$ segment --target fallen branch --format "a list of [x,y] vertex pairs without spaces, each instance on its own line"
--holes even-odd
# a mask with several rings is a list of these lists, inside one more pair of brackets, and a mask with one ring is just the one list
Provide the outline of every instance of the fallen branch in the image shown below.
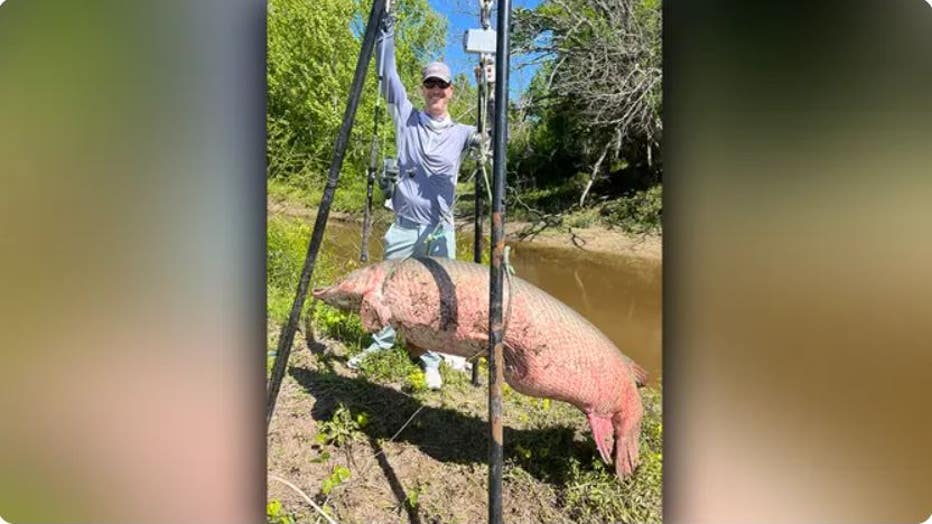
[[274,475],[269,475],[269,479],[277,481],[284,484],[289,487],[297,493],[310,505],[328,522],[331,524],[338,524],[330,516],[326,514],[321,507],[314,503],[312,499],[299,488],[290,482]]

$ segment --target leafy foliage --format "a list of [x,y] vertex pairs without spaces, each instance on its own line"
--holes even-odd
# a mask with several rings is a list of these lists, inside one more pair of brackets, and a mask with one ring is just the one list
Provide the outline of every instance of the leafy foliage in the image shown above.
[[660,233],[661,229],[662,207],[662,186],[658,184],[646,190],[637,192],[632,195],[615,200],[602,208],[601,213],[608,223],[621,227],[624,230],[635,234],[654,233]]
[[408,377],[414,373],[420,373],[418,366],[412,362],[408,353],[400,347],[396,346],[388,350],[380,351],[367,355],[360,365],[361,372],[369,379],[379,382],[406,382]]
[[[588,181],[581,187],[580,206],[596,184],[606,178],[628,178],[620,183],[606,184],[601,189],[611,196],[646,188],[660,181],[661,166],[659,145],[662,131],[661,48],[661,6],[659,0],[546,0],[533,9],[515,10],[515,51],[531,54],[543,62],[515,114],[511,151],[518,188],[565,184],[568,178],[585,171]],[[627,171],[649,171],[646,183],[642,176],[624,177]]]
[[321,486],[321,491],[324,495],[328,495],[333,489],[349,480],[351,476],[350,470],[344,466],[340,465],[336,465],[333,469],[331,475],[324,479]]
[[294,524],[294,518],[290,515],[283,511],[281,501],[274,499],[267,503],[267,520],[268,524]]
[[318,433],[315,439],[321,444],[332,444],[339,447],[354,441],[361,437],[360,431],[366,419],[364,416],[354,416],[347,407],[341,403],[336,408],[330,420],[322,422]]
[[267,282],[267,304],[269,320],[284,324],[287,319],[294,300],[295,287],[299,279],[310,236],[310,225],[278,218],[271,218],[267,224],[267,245],[266,260]]
[[[309,3],[305,0],[270,0],[268,7],[267,76],[268,94],[267,119],[267,174],[270,179],[287,179],[290,185],[304,189],[321,187],[330,165],[333,145],[343,117],[360,47],[360,40],[372,1],[321,0]],[[396,42],[399,73],[409,90],[409,95],[417,96],[420,67],[437,54],[443,43],[445,20],[432,10],[426,0],[398,0],[394,3],[397,16]],[[334,202],[334,208],[340,210],[359,210],[365,194],[364,170],[371,136],[376,94],[375,60],[372,59],[345,158],[340,193],[354,198]],[[382,135],[386,149],[392,149],[394,142],[387,115],[383,112]]]
[[[577,204],[585,204],[590,194],[612,199],[627,197],[658,184],[662,178],[661,133],[661,0],[546,0],[532,10],[516,9],[513,39],[515,53],[524,53],[543,64],[519,102],[513,106],[509,132],[510,207],[519,212],[533,207],[543,213],[563,213]],[[319,202],[352,79],[370,0],[341,1],[270,0],[268,7],[268,70],[267,155],[270,192],[285,193],[314,207]],[[395,1],[397,64],[414,106],[420,106],[419,73],[424,63],[439,57],[445,38],[446,20],[424,0]],[[333,210],[360,213],[365,199],[365,171],[374,115],[376,74],[372,60],[349,144]],[[449,110],[455,120],[472,124],[475,119],[476,94],[470,70],[455,76],[456,91]],[[383,112],[380,127],[384,154],[393,154],[394,139],[388,116]],[[641,219],[618,215],[632,207],[622,203],[601,216],[611,223]],[[461,178],[465,179],[474,172],[475,161],[465,161]],[[639,222],[633,229],[655,230],[654,224]]]
[[349,346],[358,350],[365,344],[369,336],[362,327],[359,315],[342,312],[324,303],[318,303],[313,314],[315,324],[325,333],[332,338],[341,340]]
[[268,3],[268,27],[267,66],[269,142],[270,170],[274,175],[307,167],[322,169],[322,164],[314,165],[327,157],[327,139],[339,125],[342,114],[338,93],[347,91],[352,72],[352,51],[355,40],[349,29],[348,21],[354,17],[353,4],[336,0],[322,0],[313,4],[299,0],[273,0]]

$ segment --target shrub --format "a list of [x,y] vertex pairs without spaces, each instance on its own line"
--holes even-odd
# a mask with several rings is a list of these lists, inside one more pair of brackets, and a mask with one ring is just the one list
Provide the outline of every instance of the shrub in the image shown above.
[[637,192],[631,195],[608,203],[603,207],[602,214],[604,218],[608,223],[619,227],[625,231],[637,234],[659,234],[662,230],[662,185],[656,185],[646,190]]

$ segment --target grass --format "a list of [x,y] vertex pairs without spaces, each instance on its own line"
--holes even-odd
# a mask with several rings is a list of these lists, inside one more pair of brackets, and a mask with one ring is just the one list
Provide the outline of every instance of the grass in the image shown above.
[[636,192],[628,196],[608,202],[601,208],[600,213],[606,223],[619,227],[628,232],[638,234],[659,234],[662,229],[662,186],[657,185],[645,190]]
[[[580,190],[576,181],[570,180],[561,185],[522,191],[519,196],[509,189],[506,205],[507,220],[535,222],[548,215],[555,224],[576,228],[583,228],[592,226],[615,227],[632,234],[662,234],[662,186],[658,185],[618,197],[600,200],[593,197],[584,209],[577,206]],[[284,201],[299,204],[310,209],[315,209],[319,206],[323,185],[321,181],[295,182],[273,179],[268,182],[268,195],[271,201]],[[359,216],[363,216],[365,185],[361,180],[347,178],[336,193],[332,206],[333,210]],[[472,217],[474,202],[474,187],[472,181],[465,182],[462,178],[456,189],[455,214],[460,217]],[[376,212],[381,213],[379,190],[375,191]]]
[[[439,392],[427,391],[419,366],[399,347],[367,356],[357,374],[346,370],[345,359],[362,351],[370,342],[357,317],[318,303],[309,313],[316,338],[327,349],[312,354],[298,337],[269,436],[269,469],[299,485],[326,511],[341,522],[416,520],[423,522],[472,522],[486,519],[487,388],[473,388],[467,375],[440,365],[446,386]],[[524,396],[506,386],[504,390],[505,438],[504,501],[507,520],[551,522],[661,522],[662,436],[661,387],[642,389],[645,411],[641,435],[641,464],[633,476],[620,482],[600,460],[584,417],[576,408],[561,402]],[[311,228],[298,220],[271,218],[268,222],[268,304],[270,349],[290,308]],[[271,524],[311,522],[318,516],[299,498],[270,484],[267,517]],[[328,283],[355,267],[320,253],[314,280]],[[481,377],[487,377],[487,365],[480,361]]]
[[[320,204],[326,179],[326,173],[322,173],[317,176],[299,178],[295,180],[271,179],[267,181],[267,195],[270,201],[284,201],[296,203],[315,210]],[[366,180],[364,176],[347,173],[340,177],[331,206],[332,211],[361,215],[364,211],[366,195]],[[380,191],[377,185],[374,189],[374,206],[379,206],[382,201]]]
[[303,265],[311,230],[310,225],[296,221],[279,218],[271,218],[267,225],[267,297],[268,319],[282,325],[287,319],[294,301],[294,295]]

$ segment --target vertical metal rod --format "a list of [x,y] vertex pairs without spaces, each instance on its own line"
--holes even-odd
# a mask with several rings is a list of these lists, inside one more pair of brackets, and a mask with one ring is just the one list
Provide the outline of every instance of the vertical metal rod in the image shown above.
[[307,293],[310,280],[314,267],[342,166],[350,132],[354,121],[360,96],[373,50],[376,35],[385,7],[385,0],[374,0],[364,35],[348,100],[341,127],[334,146],[334,153],[327,182],[317,214],[316,220],[292,309],[288,321],[283,328],[279,340],[276,357],[267,389],[266,420],[267,428],[271,420],[281,383],[290,353],[298,321]]
[[[369,258],[369,251],[368,247],[371,234],[372,220],[372,211],[373,189],[375,178],[375,169],[370,166],[367,170],[366,196],[364,212],[360,253],[360,262],[367,262]],[[376,146],[374,144],[371,149],[376,150]],[[371,153],[370,156],[376,156],[376,153]],[[376,142],[377,138],[373,138],[373,142]]]
[[366,201],[365,203],[360,255],[360,262],[367,262],[369,258],[369,243],[372,226],[372,211],[373,189],[380,160],[380,142],[378,132],[380,117],[380,104],[382,92],[383,73],[380,66],[384,63],[384,51],[385,47],[383,44],[377,66],[377,83],[373,125],[372,140],[370,146],[370,153],[369,164],[367,169]]
[[[482,182],[479,168],[477,168],[474,177],[474,250],[474,262],[478,264],[482,263],[482,238],[483,234],[482,213]],[[477,132],[483,137],[485,133],[486,107],[484,108],[486,84],[484,80],[484,58],[480,58],[480,65],[476,78],[478,87],[477,92],[478,103],[477,108]],[[479,358],[473,362],[471,381],[472,385],[478,387],[480,383],[479,374]],[[484,146],[480,146],[481,155],[484,156]],[[480,157],[479,163],[486,161]]]
[[[475,195],[474,204],[474,248],[473,250],[475,263],[481,263],[482,255],[482,248],[481,244],[482,234],[482,195],[481,197],[482,183],[480,172],[481,170],[477,167],[474,178],[474,191]],[[483,115],[484,110],[483,103],[482,86],[480,83],[478,98],[478,109],[479,117],[477,123],[477,131],[480,135],[484,134]],[[480,163],[484,160],[480,158]]]
[[[481,263],[482,255],[482,248],[481,244],[482,234],[482,200],[481,196],[482,182],[480,175],[480,171],[477,167],[474,178],[474,191],[475,195],[474,202],[474,263]],[[484,92],[485,88],[483,80],[484,73],[482,69],[484,66],[484,61],[480,59],[480,68],[477,77],[477,82],[478,86],[477,93],[478,102],[477,109],[477,132],[481,137],[485,132],[484,120],[485,122]],[[480,158],[478,162],[483,162],[484,158]]]
[[504,247],[504,197],[506,169],[508,73],[510,59],[509,36],[511,9],[510,0],[498,0],[495,101],[493,139],[492,225],[491,236],[492,251],[490,272],[489,381],[490,455],[489,480],[489,522],[495,524],[502,523],[503,428],[503,406],[502,397],[503,367],[502,312],[504,269],[503,265]]

